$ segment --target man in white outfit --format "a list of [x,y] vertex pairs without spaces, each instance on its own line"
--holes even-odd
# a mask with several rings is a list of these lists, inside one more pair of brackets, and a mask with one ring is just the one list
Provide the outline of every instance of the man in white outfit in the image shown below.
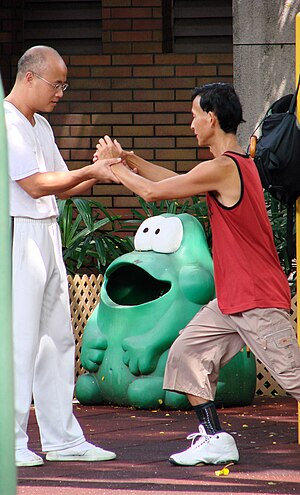
[[82,430],[73,413],[72,404],[74,385],[74,341],[71,323],[67,279],[62,255],[60,234],[57,219],[58,212],[55,197],[65,198],[82,193],[98,182],[118,182],[109,166],[120,159],[101,160],[77,170],[69,171],[55,143],[52,130],[47,120],[35,112],[51,112],[62,97],[68,86],[66,82],[67,68],[61,56],[51,47],[38,46],[28,49],[18,62],[18,71],[13,89],[5,99],[4,105],[7,128],[9,159],[10,193],[10,212],[14,226],[12,255],[13,263],[13,329],[15,390],[16,466],[34,466],[43,464],[43,458],[28,449],[27,423],[33,395],[43,452],[47,452],[46,457],[47,461],[101,461],[114,459],[116,454],[94,446],[86,441]]

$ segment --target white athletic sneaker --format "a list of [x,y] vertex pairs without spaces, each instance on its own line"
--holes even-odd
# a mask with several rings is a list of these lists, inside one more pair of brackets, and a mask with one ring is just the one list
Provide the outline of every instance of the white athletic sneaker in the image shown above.
[[24,449],[16,449],[15,452],[15,463],[16,467],[26,467],[43,465],[44,463],[43,459],[39,456],[27,448],[22,448]]
[[173,464],[178,465],[193,466],[201,464],[221,464],[231,462],[238,462],[239,458],[239,455],[234,438],[226,432],[219,432],[213,435],[208,435],[205,430],[204,426],[200,423],[199,428],[199,432],[191,434],[186,438],[192,440],[191,447],[184,451],[173,455],[168,460]]
[[51,451],[46,454],[46,460],[51,461],[85,461],[89,462],[102,461],[112,460],[116,458],[116,454],[114,452],[108,451],[87,442],[83,442],[83,443],[77,446],[72,448],[68,448],[63,450]]

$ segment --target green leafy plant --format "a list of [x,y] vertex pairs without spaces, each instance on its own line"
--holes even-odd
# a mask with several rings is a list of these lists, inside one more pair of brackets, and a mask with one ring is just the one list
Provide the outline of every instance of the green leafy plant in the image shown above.
[[63,256],[67,270],[70,275],[77,273],[84,273],[97,271],[103,273],[111,262],[120,255],[133,250],[133,242],[130,236],[123,237],[115,234],[119,231],[119,224],[120,216],[111,214],[100,202],[81,198],[72,198],[65,200],[58,200],[59,216],[58,221],[60,228],[62,240]]

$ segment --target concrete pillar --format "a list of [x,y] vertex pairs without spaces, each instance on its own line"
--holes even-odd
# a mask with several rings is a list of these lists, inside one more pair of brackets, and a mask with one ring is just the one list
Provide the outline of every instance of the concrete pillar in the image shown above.
[[272,102],[285,94],[294,92],[295,86],[295,23],[296,15],[300,8],[300,0],[233,0],[233,44],[234,66],[234,86],[240,97],[243,106],[246,123],[240,126],[239,137],[242,146],[247,147],[249,138],[256,125],[261,119]]

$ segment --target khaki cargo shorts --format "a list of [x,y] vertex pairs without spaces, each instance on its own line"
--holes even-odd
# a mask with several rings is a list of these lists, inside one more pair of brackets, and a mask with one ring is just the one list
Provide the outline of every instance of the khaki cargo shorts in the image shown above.
[[189,394],[209,400],[214,400],[220,368],[230,361],[242,348],[246,344],[257,358],[264,364],[278,384],[300,401],[300,351],[295,333],[286,310],[275,308],[258,308],[232,315],[225,315],[220,311],[216,298],[200,310],[183,330],[170,348],[168,360],[166,365],[163,389]]

